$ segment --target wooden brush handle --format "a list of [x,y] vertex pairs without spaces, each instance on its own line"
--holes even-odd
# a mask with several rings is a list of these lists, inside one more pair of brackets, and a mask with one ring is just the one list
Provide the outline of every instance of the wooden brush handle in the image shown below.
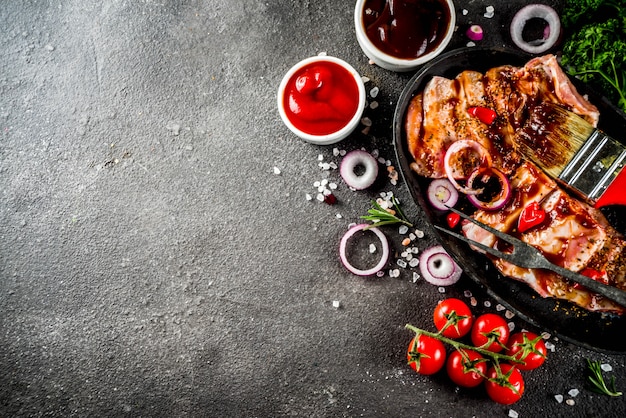
[[599,208],[611,205],[619,205],[626,206],[626,168],[622,168],[620,172],[601,196],[594,205],[595,208]]

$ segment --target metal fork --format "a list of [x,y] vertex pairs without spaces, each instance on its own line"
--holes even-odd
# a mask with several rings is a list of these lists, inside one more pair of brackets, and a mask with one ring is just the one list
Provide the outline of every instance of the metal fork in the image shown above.
[[442,227],[438,225],[434,225],[437,229],[443,232],[480,249],[490,254],[523,268],[537,268],[549,270],[584,286],[590,290],[616,302],[625,307],[626,307],[626,292],[614,287],[603,284],[586,276],[554,264],[544,257],[542,253],[536,248],[512,236],[502,232],[473,218],[454,208],[448,208],[453,212],[493,234],[500,239],[512,245],[513,251],[509,253],[502,252],[494,248],[472,240],[458,233]]

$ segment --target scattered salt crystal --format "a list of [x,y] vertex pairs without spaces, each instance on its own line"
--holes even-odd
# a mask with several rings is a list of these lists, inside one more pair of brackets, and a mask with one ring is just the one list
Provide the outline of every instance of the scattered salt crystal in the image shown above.
[[372,109],[375,109],[379,107],[379,103],[376,101],[372,101],[374,102],[371,102],[369,106],[371,110]]
[[484,17],[486,18],[490,18],[494,17],[495,8],[492,6],[487,6],[485,10]]
[[471,306],[472,306],[476,307],[478,303],[476,298],[475,297],[471,297],[470,302]]
[[415,235],[420,239],[424,237],[425,235],[423,231],[421,230],[416,229],[415,231]]
[[491,307],[491,302],[487,300],[484,302],[484,306],[488,308]]
[[564,402],[568,405],[571,406],[575,405],[575,401],[572,399],[568,399]]
[[329,170],[333,167],[328,163],[320,163],[319,165],[322,170]]
[[418,254],[419,252],[419,248],[417,247],[411,247],[410,249],[413,254]]
[[328,186],[331,190],[336,190],[338,186],[337,185],[336,183],[332,182],[333,183],[329,183]]
[[379,92],[379,88],[377,87],[373,87],[370,91],[370,95],[372,98],[376,98],[378,96]]
[[324,158],[323,154],[319,154],[318,157],[318,161],[323,161],[324,159]]
[[499,311],[504,311],[502,310],[506,309],[503,305],[499,304],[496,305],[496,310]]
[[49,44],[48,43],[45,47],[46,50],[50,51],[54,51],[55,47]]
[[414,233],[410,233],[409,235],[409,239],[412,241],[414,241],[416,239],[416,235]]
[[392,163],[391,160],[385,160],[385,166],[391,166]]
[[311,195],[308,193],[306,193],[305,196],[306,200],[311,201],[313,199]]
[[340,156],[345,156],[347,153],[347,151],[345,150],[340,150],[339,153]]
[[545,332],[545,331],[541,333],[542,338],[547,340],[547,339],[551,338],[551,334],[549,332]]
[[406,234],[408,231],[408,226],[404,225],[401,225],[399,228],[399,233],[402,235]]
[[318,53],[318,56],[327,56],[327,52],[326,51],[322,51]]
[[332,192],[328,189],[324,188],[322,192],[322,193],[324,196],[328,196],[332,194]]
[[339,156],[340,151],[339,150],[339,149],[335,147],[332,152],[333,152],[333,156]]
[[413,272],[412,279],[413,283],[415,283],[420,279],[420,275],[416,272]]
[[546,349],[547,349],[552,352],[556,351],[555,350],[555,345],[552,343],[548,341],[546,342],[545,343]]
[[558,403],[562,403],[564,399],[563,395],[559,394],[557,394],[554,396],[556,400]]
[[515,315],[512,311],[507,310],[505,313],[505,317],[508,319],[512,319]]
[[379,163],[384,164],[385,164],[385,159],[383,157],[379,157],[377,160]]
[[600,365],[601,369],[606,372],[611,372],[613,369],[611,365],[605,363]]
[[319,181],[315,181],[313,184],[314,187],[319,188],[321,186],[321,182]]
[[334,162],[330,162],[329,165],[331,169],[337,169],[338,167],[336,163]]
[[323,179],[320,181],[320,185],[322,186],[326,186],[328,183],[328,179]]
[[465,16],[469,13],[467,9],[462,9],[462,15]]
[[365,135],[368,135],[370,130],[370,126],[366,126],[365,128],[361,130],[361,133]]
[[370,118],[366,117],[365,117],[361,119],[361,123],[365,126],[368,127],[372,126],[372,122]]
[[378,277],[382,277],[384,276],[384,272],[385,271],[381,270],[377,272],[376,275]]
[[464,292],[464,296],[466,297],[470,297],[472,296],[472,292],[469,290],[465,290]]
[[518,418],[519,416],[518,412],[514,410],[510,409],[512,410],[509,410],[508,415],[509,418]]
[[579,393],[579,390],[575,388],[574,388],[569,391],[568,390],[568,395],[572,397],[576,397]]
[[418,266],[419,262],[419,260],[418,258],[414,258],[409,261],[409,265],[410,267],[414,267]]
[[412,261],[414,258],[413,254],[410,252],[406,253],[406,254],[404,258],[408,261]]
[[324,200],[324,195],[322,193],[318,193],[316,197],[317,200],[321,202],[325,201]]
[[466,43],[466,47],[472,47],[476,46],[476,43],[472,41],[469,41]]
[[401,254],[401,257],[406,258],[408,254],[407,251],[403,251]]
[[438,287],[439,294],[440,293],[445,293],[446,291],[445,287],[442,286]]
[[508,325],[509,330],[512,331],[515,329],[515,325],[514,322],[509,322]]
[[340,301],[336,300],[335,299],[332,303],[333,307],[337,309],[340,308],[341,304]]
[[393,269],[389,271],[389,276],[393,278],[399,277],[400,275],[400,270],[398,269]]
[[343,216],[339,213],[337,213],[336,216],[337,219],[341,219]]
[[362,76],[361,79],[364,82],[362,83],[366,83],[370,81],[370,78],[366,76]]
[[370,253],[374,253],[376,252],[376,248],[375,244],[370,244],[369,247],[369,251]]
[[402,260],[403,259],[398,259],[397,261],[397,265],[402,268],[406,268],[407,266],[407,265],[406,261]]

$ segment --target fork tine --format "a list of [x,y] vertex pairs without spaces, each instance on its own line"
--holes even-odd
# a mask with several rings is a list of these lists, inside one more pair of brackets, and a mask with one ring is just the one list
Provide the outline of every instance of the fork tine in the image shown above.
[[468,238],[462,235],[448,229],[442,227],[438,225],[434,225],[435,228],[471,245],[481,249],[486,252],[499,258],[509,261],[511,257],[511,254],[502,252],[494,248]]
[[512,245],[516,248],[521,247],[526,245],[524,242],[510,235],[496,229],[479,221],[468,215],[462,212],[457,209],[448,206],[449,209],[463,218],[468,220],[480,227],[493,234],[500,239],[507,242]]

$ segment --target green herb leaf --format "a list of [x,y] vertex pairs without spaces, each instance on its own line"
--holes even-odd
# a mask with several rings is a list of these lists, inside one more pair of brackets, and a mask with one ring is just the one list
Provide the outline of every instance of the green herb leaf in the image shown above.
[[373,223],[371,226],[379,226],[396,224],[400,223],[410,227],[414,226],[407,219],[399,207],[397,199],[392,196],[391,200],[395,214],[379,205],[376,201],[372,201],[372,208],[368,210],[368,215],[362,216],[360,217]]
[[587,359],[588,368],[590,373],[588,378],[592,385],[591,390],[597,393],[603,394],[614,397],[621,396],[622,392],[617,391],[615,387],[615,377],[611,376],[610,382],[608,386],[604,379],[602,372],[601,363],[598,361],[594,361]]

